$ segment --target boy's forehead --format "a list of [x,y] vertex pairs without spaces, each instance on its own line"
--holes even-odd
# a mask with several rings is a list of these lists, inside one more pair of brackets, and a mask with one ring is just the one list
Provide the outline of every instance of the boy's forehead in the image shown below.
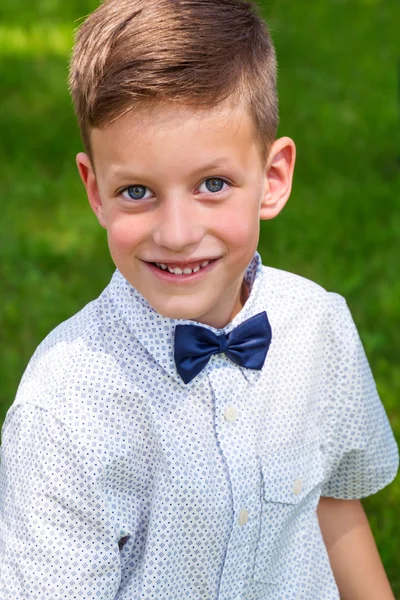
[[208,109],[170,103],[160,103],[150,108],[129,111],[105,127],[93,129],[91,133],[92,152],[95,158],[112,166],[116,166],[132,158],[151,159],[163,152],[184,154],[190,150],[190,156],[197,157],[207,162],[220,162],[234,157],[238,158],[251,147],[256,146],[256,133],[253,121],[247,109],[241,106],[233,107],[231,103],[225,103]]

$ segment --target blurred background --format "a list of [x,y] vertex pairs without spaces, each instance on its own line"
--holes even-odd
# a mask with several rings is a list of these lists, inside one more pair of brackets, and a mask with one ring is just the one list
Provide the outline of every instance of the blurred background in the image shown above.
[[[298,158],[292,196],[286,208],[276,220],[262,224],[260,248],[264,263],[311,279],[346,298],[363,341],[385,407],[396,436],[400,441],[400,374],[399,353],[400,279],[398,275],[400,252],[400,186],[399,47],[400,3],[396,0],[266,0],[261,3],[277,49],[279,64],[279,87],[281,114],[280,135],[291,135],[297,144]],[[104,233],[91,213],[75,165],[75,156],[82,148],[67,88],[67,66],[75,29],[82,18],[98,6],[97,0],[1,0],[0,11],[0,426],[14,398],[19,380],[33,351],[49,331],[97,296],[108,282],[113,271]],[[363,501],[396,598],[400,599],[398,548],[400,540],[400,476],[389,487]]]

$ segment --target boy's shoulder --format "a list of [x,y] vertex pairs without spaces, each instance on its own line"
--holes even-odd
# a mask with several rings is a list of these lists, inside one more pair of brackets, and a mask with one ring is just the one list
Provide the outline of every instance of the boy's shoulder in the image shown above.
[[341,303],[345,302],[344,298],[338,294],[327,290],[319,284],[311,280],[299,275],[273,267],[262,265],[263,277],[263,285],[262,292],[266,297],[290,301],[292,305],[301,304],[307,301],[312,303],[329,304],[338,302]]
[[74,315],[54,328],[39,345],[31,358],[20,382],[14,406],[25,403],[32,404],[50,411],[57,411],[62,405],[65,410],[68,403],[72,403],[81,394],[80,385],[85,380],[95,393],[96,381],[107,372],[111,374],[119,368],[115,360],[107,348],[112,337],[118,336],[118,330],[121,319],[112,294],[115,279],[115,275],[97,299],[90,302]]
[[345,299],[340,294],[329,291],[314,281],[293,273],[262,265],[262,285],[258,287],[258,304],[261,310],[266,310],[267,314],[276,324],[285,328],[292,327],[296,322],[296,330],[300,328],[304,331],[314,328],[318,331],[318,335],[323,338],[329,334],[342,335],[345,329],[349,333],[354,334],[354,323]]

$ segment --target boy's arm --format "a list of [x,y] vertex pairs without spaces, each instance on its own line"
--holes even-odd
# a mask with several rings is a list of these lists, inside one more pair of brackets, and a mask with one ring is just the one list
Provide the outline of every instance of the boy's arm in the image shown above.
[[20,404],[13,407],[7,416],[2,432],[0,471],[0,600],[21,600],[49,598],[53,600],[64,600],[68,598],[100,598],[104,600],[113,600],[117,593],[121,578],[121,563],[116,529],[106,494],[106,480],[104,467],[91,449],[83,445],[77,435],[48,411],[30,404]]
[[321,497],[317,511],[321,531],[328,553],[332,569],[342,600],[395,600],[377,549],[374,538],[362,505],[359,500],[344,500],[327,497]]

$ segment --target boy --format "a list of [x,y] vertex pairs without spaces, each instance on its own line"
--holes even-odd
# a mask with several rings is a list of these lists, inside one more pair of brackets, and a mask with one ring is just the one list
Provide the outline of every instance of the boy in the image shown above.
[[300,277],[262,266],[257,252],[260,220],[278,216],[290,195],[296,148],[290,137],[276,138],[277,120],[274,52],[268,33],[251,5],[241,0],[108,0],[85,21],[78,34],[71,64],[70,85],[86,151],[77,155],[77,163],[92,209],[107,232],[110,251],[118,271],[100,297],[50,334],[32,358],[4,425],[1,462],[0,599],[85,598],[115,599],[332,600],[385,600],[393,597],[359,500],[391,483],[398,469],[398,450],[353,322],[343,299]]

